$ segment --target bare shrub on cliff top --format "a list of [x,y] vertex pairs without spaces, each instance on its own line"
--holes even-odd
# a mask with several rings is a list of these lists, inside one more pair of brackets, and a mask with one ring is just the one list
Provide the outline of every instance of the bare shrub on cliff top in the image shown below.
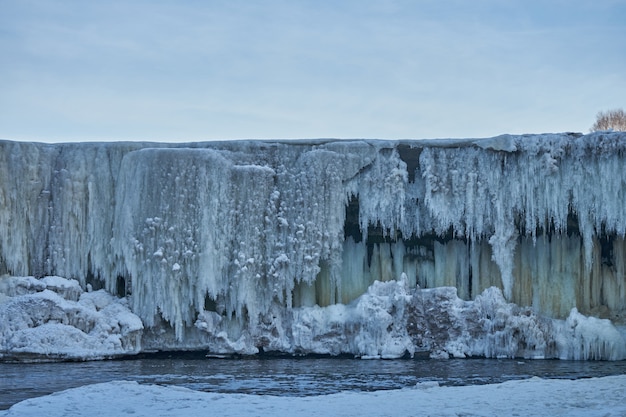
[[596,131],[607,130],[622,131],[626,131],[626,112],[622,109],[613,109],[615,110],[602,111],[598,113],[596,117],[596,121],[589,131],[593,131],[592,132]]

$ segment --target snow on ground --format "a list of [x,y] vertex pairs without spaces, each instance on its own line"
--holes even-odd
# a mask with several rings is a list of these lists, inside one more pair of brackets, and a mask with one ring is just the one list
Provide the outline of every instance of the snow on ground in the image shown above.
[[458,387],[440,387],[435,383],[422,383],[410,389],[368,392],[342,392],[326,396],[292,397],[262,396],[258,395],[204,393],[183,388],[139,384],[135,382],[121,381],[90,385],[24,401],[1,413],[0,417],[21,416],[119,416],[130,415],[138,417],[217,415],[221,417],[238,416],[313,416],[317,415],[340,416],[498,416],[626,416],[626,375],[574,380],[548,380],[536,378],[490,385],[478,385]]

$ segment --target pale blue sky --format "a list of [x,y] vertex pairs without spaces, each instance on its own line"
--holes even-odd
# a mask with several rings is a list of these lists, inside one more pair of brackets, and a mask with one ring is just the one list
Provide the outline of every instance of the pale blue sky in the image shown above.
[[506,133],[588,131],[598,111],[626,106],[626,0],[548,0],[284,1],[46,0],[0,0],[0,139],[47,141],[128,140],[185,141],[250,138],[413,138],[486,137]]

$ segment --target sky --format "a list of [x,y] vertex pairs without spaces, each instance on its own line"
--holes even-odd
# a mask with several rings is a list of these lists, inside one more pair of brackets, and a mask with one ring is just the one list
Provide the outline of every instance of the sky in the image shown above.
[[505,133],[588,132],[599,111],[626,107],[626,0],[348,0],[344,1],[308,0],[186,0],[119,0],[97,1],[69,0],[0,0],[0,139],[52,142],[116,140],[168,141],[172,142],[226,139],[353,138],[403,139],[489,137]]

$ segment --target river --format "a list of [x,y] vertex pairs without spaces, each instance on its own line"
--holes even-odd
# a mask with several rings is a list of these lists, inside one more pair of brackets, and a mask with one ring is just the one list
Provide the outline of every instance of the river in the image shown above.
[[421,382],[435,381],[442,385],[486,384],[533,377],[571,379],[626,374],[626,362],[538,360],[457,359],[445,360],[415,359],[389,360],[364,360],[349,358],[305,357],[260,357],[236,359],[216,359],[187,354],[164,354],[137,359],[81,362],[20,364],[0,363],[0,409],[6,409],[16,402],[83,385],[118,380],[129,380],[147,384],[174,385],[207,392],[240,393],[287,396],[304,396],[328,394],[346,390],[361,391],[396,389],[410,387]]

